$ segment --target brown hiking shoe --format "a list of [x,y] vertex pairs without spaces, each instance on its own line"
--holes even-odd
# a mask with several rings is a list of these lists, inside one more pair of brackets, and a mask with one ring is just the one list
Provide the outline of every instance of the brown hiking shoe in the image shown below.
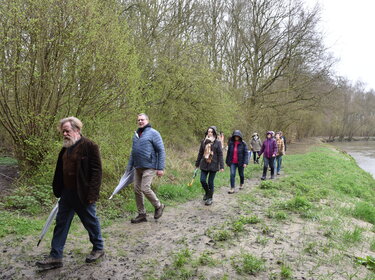
[[50,269],[58,268],[63,266],[62,258],[54,258],[50,256],[49,256],[44,259],[45,260],[38,261],[36,262],[36,266],[45,270]]
[[165,208],[165,205],[163,204],[161,204],[159,208],[155,208],[154,219],[158,219],[162,216],[164,208]]
[[239,188],[241,190],[244,188],[243,185],[240,185]]
[[131,218],[131,223],[136,223],[147,222],[146,214],[138,214],[138,216],[132,219]]
[[86,263],[91,263],[96,261],[100,258],[104,256],[105,254],[104,250],[92,250],[90,254],[86,257]]

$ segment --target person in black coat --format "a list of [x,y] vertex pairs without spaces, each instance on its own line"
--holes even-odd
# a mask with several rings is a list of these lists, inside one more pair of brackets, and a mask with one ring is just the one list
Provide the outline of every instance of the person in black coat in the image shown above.
[[210,126],[207,130],[205,134],[205,138],[202,140],[198,154],[195,166],[201,169],[200,181],[205,192],[203,199],[205,201],[205,205],[211,205],[213,197],[214,189],[214,180],[217,171],[224,171],[224,165],[222,149],[222,144],[217,138],[217,130],[215,126]]
[[228,193],[233,194],[235,189],[235,181],[236,169],[238,168],[240,179],[240,189],[244,188],[243,187],[244,181],[244,169],[248,164],[249,159],[248,154],[248,150],[246,142],[242,138],[242,134],[240,130],[235,130],[232,135],[229,141],[228,145],[228,149],[226,159],[226,163],[230,168],[230,181],[231,187]]

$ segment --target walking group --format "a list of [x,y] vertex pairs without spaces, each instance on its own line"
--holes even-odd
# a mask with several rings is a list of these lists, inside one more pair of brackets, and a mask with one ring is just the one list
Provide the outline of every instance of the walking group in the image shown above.
[[[36,262],[37,266],[42,269],[58,268],[63,266],[63,251],[74,214],[76,213],[89,235],[89,239],[93,246],[91,253],[86,258],[87,263],[95,262],[105,255],[104,246],[99,219],[96,214],[96,201],[98,200],[102,178],[102,165],[98,145],[82,135],[82,122],[73,116],[60,120],[58,127],[63,139],[63,146],[58,156],[52,185],[54,194],[59,200],[55,226],[51,243],[51,249],[49,255],[42,260]],[[249,148],[243,138],[241,131],[235,129],[225,148],[223,133],[218,134],[216,126],[209,126],[200,145],[195,166],[200,169],[200,181],[204,191],[204,203],[208,206],[213,203],[214,181],[217,172],[224,172],[224,162],[223,149],[227,150],[225,163],[230,169],[230,185],[229,194],[233,194],[235,190],[235,177],[238,169],[240,180],[239,190],[244,188],[244,170],[249,163],[252,153],[254,164],[259,164],[259,158],[263,153],[263,174],[261,179],[265,180],[268,167],[271,168],[271,179],[274,179],[274,168],[277,164],[277,174],[279,175],[283,156],[286,148],[285,139],[281,132],[275,133],[271,131],[267,132],[265,141],[262,143],[257,133],[253,134]],[[158,220],[163,214],[165,205],[161,203],[152,189],[151,184],[154,176],[164,176],[165,162],[165,151],[163,141],[159,132],[150,126],[148,115],[142,113],[137,116],[138,128],[132,139],[132,148],[127,169],[134,170],[134,188],[135,198],[138,214],[135,218],[131,219],[131,223],[138,223],[147,222],[147,216],[143,198],[146,197],[154,207],[154,219]]]
[[[225,162],[230,169],[230,185],[229,194],[235,193],[235,178],[238,171],[240,181],[239,190],[243,189],[245,179],[244,170],[248,166],[252,153],[254,164],[259,164],[260,155],[263,155],[263,172],[261,180],[265,180],[268,168],[270,168],[271,175],[269,179],[274,179],[275,165],[277,171],[277,175],[280,175],[282,161],[282,157],[285,153],[286,148],[285,139],[281,131],[276,133],[272,131],[267,131],[265,141],[261,141],[257,133],[253,133],[249,148],[247,145],[240,130],[235,130],[229,140],[226,148],[227,152]],[[201,170],[200,182],[205,192],[203,199],[206,205],[210,205],[213,203],[214,181],[216,173],[224,171],[224,165],[223,148],[224,146],[222,133],[218,134],[216,126],[212,126],[207,129],[204,138],[201,143],[195,166]]]

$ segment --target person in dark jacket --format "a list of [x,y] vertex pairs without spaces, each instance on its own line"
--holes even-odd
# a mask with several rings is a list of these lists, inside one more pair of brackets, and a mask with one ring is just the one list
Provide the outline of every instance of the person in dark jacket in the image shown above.
[[86,262],[90,263],[96,261],[104,255],[103,242],[99,220],[96,215],[96,209],[95,202],[98,200],[102,176],[102,168],[99,149],[95,143],[81,135],[82,123],[78,118],[71,117],[60,120],[59,129],[63,136],[63,147],[59,154],[52,184],[54,195],[60,199],[58,205],[58,212],[56,218],[56,223],[51,244],[51,250],[49,256],[35,264],[42,269],[50,269],[63,266],[63,251],[71,223],[76,212],[85,228],[88,232],[90,241],[93,245],[92,251],[86,258]]
[[243,187],[244,181],[244,169],[248,164],[249,159],[248,154],[248,150],[247,145],[242,138],[242,134],[240,130],[235,130],[232,135],[231,139],[229,140],[226,161],[227,166],[230,167],[230,183],[231,187],[228,193],[233,195],[235,188],[235,181],[236,169],[238,168],[240,179],[240,189],[244,188]]
[[154,192],[151,188],[151,184],[153,179],[156,175],[160,177],[164,175],[165,161],[165,151],[163,142],[160,133],[151,127],[148,116],[143,113],[137,115],[138,128],[133,137],[131,156],[128,165],[129,169],[133,167],[135,168],[134,179],[134,190],[138,213],[137,217],[131,219],[131,223],[147,222],[146,211],[144,204],[144,196],[148,199],[155,208],[154,215],[154,219],[157,220],[162,216],[165,205],[161,203]]
[[273,137],[273,131],[268,131],[266,134],[266,140],[263,142],[262,147],[259,154],[259,158],[263,153],[264,166],[263,167],[263,174],[261,178],[261,180],[265,180],[268,167],[269,166],[270,166],[271,172],[271,179],[274,179],[274,165],[276,156],[278,151],[276,141]]
[[201,175],[200,180],[203,188],[205,192],[203,199],[205,201],[205,205],[211,205],[213,200],[214,186],[214,181],[217,171],[224,171],[224,165],[222,149],[222,144],[217,138],[217,130],[215,126],[210,126],[207,130],[205,134],[205,138],[202,140],[198,154],[195,166],[201,169]]

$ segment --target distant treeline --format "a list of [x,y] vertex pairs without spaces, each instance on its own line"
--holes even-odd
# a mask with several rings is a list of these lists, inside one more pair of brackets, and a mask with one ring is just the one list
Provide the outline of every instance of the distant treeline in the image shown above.
[[60,146],[56,126],[58,119],[70,115],[78,116],[84,123],[84,133],[98,142],[109,167],[124,166],[129,149],[131,132],[135,129],[135,113],[146,112],[150,116],[152,125],[160,131],[168,145],[178,150],[201,137],[208,125],[215,125],[228,136],[234,128],[243,130],[247,140],[254,131],[262,135],[267,129],[282,130],[286,136],[299,138],[316,135],[335,137],[375,136],[375,91],[367,92],[359,82],[355,84],[334,75],[332,68],[335,61],[323,43],[323,35],[319,30],[320,6],[309,9],[299,0],[67,0],[2,0],[0,7],[0,131],[5,143],[11,144],[24,170],[38,170],[46,162],[52,162]]

